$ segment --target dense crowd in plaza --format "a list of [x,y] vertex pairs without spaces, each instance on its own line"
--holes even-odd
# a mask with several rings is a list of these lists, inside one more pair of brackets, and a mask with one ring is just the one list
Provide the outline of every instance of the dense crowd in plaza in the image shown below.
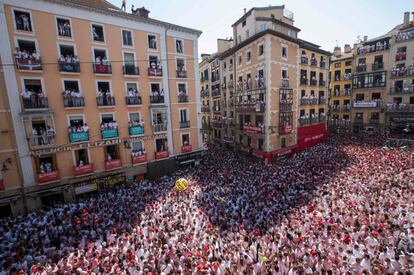
[[[329,142],[270,164],[256,161],[251,158],[211,145],[203,159],[202,167],[186,169],[155,181],[144,180],[129,187],[118,187],[114,190],[96,195],[81,202],[68,204],[20,217],[1,220],[0,229],[0,267],[6,272],[31,272],[35,274],[269,274],[378,274],[414,274],[414,150],[407,148],[383,147],[385,141],[378,137],[348,137],[341,139],[333,137]],[[189,189],[177,195],[173,185],[178,177],[189,178]]]

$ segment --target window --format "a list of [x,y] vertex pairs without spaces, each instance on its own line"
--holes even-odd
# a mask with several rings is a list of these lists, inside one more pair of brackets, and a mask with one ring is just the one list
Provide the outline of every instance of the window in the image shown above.
[[[69,127],[72,128],[72,133],[73,131],[80,132],[80,130],[85,124],[84,120],[82,115],[71,115],[73,116],[69,116]],[[83,129],[82,130],[83,132]]]
[[79,81],[77,80],[64,80],[63,83],[64,92],[68,94],[70,93],[72,95],[73,93],[80,94],[79,83]]
[[246,21],[245,19],[242,23],[242,27],[246,26]]
[[141,152],[142,155],[143,148],[144,150],[143,141],[135,141],[131,143],[131,148],[132,152]]
[[262,56],[264,53],[264,45],[260,45],[259,48],[259,54],[257,55]]
[[75,166],[80,167],[87,165],[89,165],[89,163],[88,150],[86,149],[76,149],[78,150],[74,150],[75,160]]
[[345,66],[352,66],[352,61],[346,61],[345,64]]
[[129,116],[129,122],[141,122],[140,115],[140,113],[138,112],[133,112],[135,113],[130,113]]
[[148,35],[148,47],[151,49],[157,49],[157,40],[155,35]]
[[158,152],[167,151],[168,149],[168,143],[166,138],[158,138],[160,139],[156,139],[156,152]]
[[101,42],[105,42],[104,35],[104,30],[102,25],[92,24],[92,32],[93,40],[96,41]]
[[59,44],[59,48],[60,54],[62,57],[67,58],[74,57],[75,55],[75,53],[74,46],[70,45],[67,45]]
[[287,47],[283,46],[282,49],[282,56],[283,58],[287,58]]
[[246,55],[247,62],[250,62],[251,60],[251,52],[249,52],[251,51],[247,52],[247,57]]
[[133,46],[132,33],[131,31],[126,30],[122,30],[122,35],[123,45],[126,46]]
[[246,39],[249,38],[249,30],[246,30]]
[[176,51],[177,53],[181,53],[185,52],[183,50],[183,41],[181,40],[176,40]]
[[158,59],[158,56],[156,56],[150,55],[149,58],[149,67],[152,68],[161,68],[161,65]]
[[188,120],[187,109],[181,109],[180,112],[180,122],[187,122]]
[[182,146],[186,146],[190,145],[190,135],[188,134],[183,134],[182,137]]
[[287,79],[288,77],[287,70],[284,70],[283,68],[282,73],[282,79]]
[[16,28],[18,30],[28,31],[31,32],[33,31],[32,27],[32,23],[30,13],[28,12],[16,10],[14,10],[14,16]]
[[72,37],[71,27],[70,22],[70,20],[62,18],[57,17],[56,19],[57,23],[58,35],[64,37]]
[[185,60],[181,58],[177,58],[177,70],[180,71],[185,71]]
[[108,62],[107,57],[106,50],[104,49],[94,49],[94,53],[95,63],[100,64],[106,65],[108,64],[104,64]]
[[267,28],[267,24],[261,24],[260,27],[260,31],[265,31]]
[[108,145],[107,147],[106,145],[104,152],[105,156],[105,160],[107,161],[118,160],[120,158],[119,149],[118,145]]
[[242,56],[239,56],[238,59],[238,65],[240,66],[242,63]]
[[106,94],[110,95],[111,93],[110,87],[110,83],[107,81],[98,81],[97,83],[98,95],[99,93]]

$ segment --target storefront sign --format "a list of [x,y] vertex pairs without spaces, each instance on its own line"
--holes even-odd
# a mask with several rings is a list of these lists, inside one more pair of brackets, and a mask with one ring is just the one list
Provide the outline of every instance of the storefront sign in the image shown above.
[[98,189],[96,181],[92,181],[90,182],[85,182],[80,184],[76,184],[74,190],[75,194],[77,195],[90,192],[95,191]]

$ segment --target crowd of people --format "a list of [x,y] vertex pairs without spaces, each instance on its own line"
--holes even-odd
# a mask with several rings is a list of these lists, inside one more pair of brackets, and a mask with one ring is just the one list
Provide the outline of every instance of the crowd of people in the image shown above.
[[60,36],[72,37],[71,36],[71,27],[69,21],[65,21],[65,22],[58,23],[58,32]]
[[41,89],[37,90],[24,88],[20,95],[21,95],[23,100],[24,108],[45,108],[48,106],[47,101],[47,99]]
[[408,75],[406,76],[414,75],[414,64],[410,64],[410,65],[406,67],[406,66],[393,67],[391,71],[393,77],[394,76],[403,76]]
[[409,40],[414,38],[414,34],[411,30],[411,32],[399,32],[396,37],[396,41],[402,41]]
[[16,59],[20,61],[29,61],[39,63],[41,62],[41,58],[39,52],[38,52],[35,50],[29,51],[31,50],[21,50],[17,47],[15,48],[15,52],[14,54]]
[[33,140],[33,145],[36,146],[54,145],[55,143],[55,138],[56,132],[54,128],[48,125],[45,127],[36,127],[34,126],[32,130]]
[[[201,167],[188,168],[154,181],[144,180],[129,186],[119,186],[112,190],[94,195],[79,202],[62,205],[48,210],[14,218],[3,219],[0,224],[0,267],[6,273],[29,272],[36,274],[271,274],[414,274],[414,149],[385,147],[383,137],[373,136],[349,137],[331,137],[330,141],[269,164],[256,161],[249,156],[209,145]],[[178,194],[173,184],[180,176],[189,179],[189,189]]]
[[88,124],[87,126],[87,123],[83,123],[83,124],[76,125],[72,125],[68,127],[68,133],[80,133],[89,132],[90,128]]
[[65,107],[80,107],[84,105],[84,102],[82,94],[78,91],[80,90],[70,89],[65,89],[62,93],[63,98]]
[[102,122],[101,124],[101,128],[102,132],[104,130],[111,130],[118,129],[118,123],[115,121],[112,121],[108,122]]
[[265,86],[265,80],[263,76],[261,75],[256,75],[255,78],[255,87],[253,87],[252,78],[250,77],[244,80],[240,79],[236,82],[236,87],[237,91],[250,90],[254,89],[253,88],[257,89],[264,88]]
[[40,174],[44,174],[53,172],[54,171],[53,166],[54,165],[50,162],[44,161],[46,162],[41,162],[41,164],[39,166],[39,170]]
[[389,43],[386,41],[382,42],[378,42],[374,44],[363,46],[361,43],[361,45],[357,47],[357,54],[363,54],[372,52],[385,50],[389,48]]
[[72,55],[69,54],[65,56],[63,55],[60,56],[58,61],[61,63],[67,63],[78,64],[80,61],[77,55],[72,56]]

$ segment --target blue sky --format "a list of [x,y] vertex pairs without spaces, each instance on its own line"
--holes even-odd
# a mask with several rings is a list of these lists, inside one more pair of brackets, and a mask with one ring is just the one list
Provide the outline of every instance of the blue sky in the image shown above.
[[[160,20],[201,30],[203,33],[199,39],[199,53],[211,53],[216,51],[216,38],[232,37],[231,25],[243,14],[244,7],[248,10],[252,7],[284,4],[286,8],[294,13],[295,26],[301,29],[299,37],[319,45],[325,50],[332,51],[337,42],[340,47],[347,43],[353,45],[359,35],[361,39],[365,34],[370,38],[384,34],[398,24],[402,23],[404,11],[414,11],[414,0],[297,0],[274,1],[258,0],[174,0],[127,0],[127,11],[130,11],[131,4],[140,7],[144,6],[151,11],[150,17]],[[107,0],[113,4],[120,7],[122,0]]]

